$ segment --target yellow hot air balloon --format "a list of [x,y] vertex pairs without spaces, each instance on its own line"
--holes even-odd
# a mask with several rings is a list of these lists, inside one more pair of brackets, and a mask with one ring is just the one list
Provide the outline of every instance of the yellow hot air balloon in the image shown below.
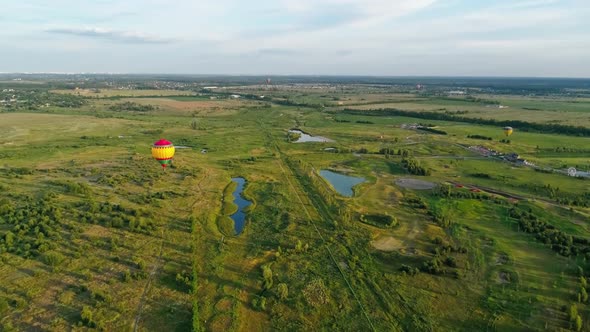
[[504,132],[504,133],[506,136],[510,136],[513,132],[513,128],[508,126],[503,128]]
[[153,144],[151,151],[154,158],[161,164],[163,168],[170,164],[175,152],[175,148],[171,142],[164,139],[161,139]]

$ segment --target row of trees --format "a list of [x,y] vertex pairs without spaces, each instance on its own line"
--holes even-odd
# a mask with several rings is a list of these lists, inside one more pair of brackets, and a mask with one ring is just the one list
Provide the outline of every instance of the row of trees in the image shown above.
[[568,147],[565,146],[563,147],[547,148],[543,149],[539,149],[537,150],[549,152],[568,153],[585,153],[590,154],[590,149],[578,148],[570,146]]
[[476,139],[486,140],[490,141],[494,140],[490,137],[485,136],[481,135],[476,134],[472,135],[467,135],[467,138]]
[[520,131],[527,132],[536,132],[551,133],[575,136],[582,136],[586,137],[590,136],[590,128],[581,126],[575,126],[550,123],[535,123],[518,120],[504,120],[488,119],[460,116],[437,112],[428,112],[408,111],[388,108],[386,109],[364,110],[345,109],[341,112],[348,114],[371,116],[400,116],[443,121],[450,121],[470,123],[500,127],[512,126],[516,128]]
[[423,126],[422,126],[418,128],[419,130],[429,132],[434,134],[443,135],[447,135],[448,133],[442,130],[441,130],[434,128]]
[[[558,187],[550,184],[542,185],[526,184],[525,187],[530,190],[536,193],[545,195],[550,198],[554,199],[559,203],[563,205],[573,206],[588,207],[590,206],[590,192],[580,193],[572,193],[564,192]],[[540,172],[545,172],[542,170],[537,170]],[[584,180],[583,177],[579,179]]]
[[418,160],[412,157],[408,157],[406,158],[404,157],[401,162],[403,166],[410,174],[423,176],[427,176],[431,175],[431,171],[430,169],[423,166],[421,164]]
[[109,110],[119,112],[148,112],[156,110],[156,107],[152,105],[144,105],[133,102],[125,102],[121,103],[115,104],[109,107]]
[[590,240],[583,238],[566,234],[554,226],[546,221],[541,219],[531,211],[527,211],[517,207],[513,207],[509,212],[509,216],[517,220],[520,228],[527,233],[535,234],[536,239],[548,245],[555,251],[564,256],[568,257],[583,254],[590,259]]

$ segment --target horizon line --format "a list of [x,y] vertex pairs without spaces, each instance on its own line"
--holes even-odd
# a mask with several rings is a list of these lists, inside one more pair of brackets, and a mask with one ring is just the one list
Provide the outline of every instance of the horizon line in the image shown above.
[[142,75],[146,76],[155,75],[180,76],[225,77],[363,77],[386,78],[498,78],[523,79],[590,79],[590,77],[580,76],[515,76],[493,75],[386,75],[364,74],[246,74],[234,73],[230,74],[198,73],[177,73],[155,72],[151,73],[147,72],[143,73],[133,72],[68,72],[46,71],[41,71],[37,72],[0,72],[0,75],[109,75],[113,76],[122,75]]

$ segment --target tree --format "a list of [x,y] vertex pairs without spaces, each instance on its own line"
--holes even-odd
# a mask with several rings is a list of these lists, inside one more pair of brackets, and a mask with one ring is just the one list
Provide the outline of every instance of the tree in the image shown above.
[[301,252],[303,247],[303,245],[301,241],[302,240],[297,240],[296,247],[295,245],[295,249],[297,252]]
[[571,304],[569,311],[570,322],[571,321],[575,321],[577,316],[578,316],[578,312],[577,308],[575,304]]
[[581,298],[581,302],[586,303],[588,300],[588,294],[585,288],[583,287],[581,287],[580,292]]
[[272,271],[270,267],[270,264],[262,265],[264,284],[264,289],[268,290],[269,289],[272,287],[273,283],[273,276]]
[[129,270],[126,270],[123,274],[123,281],[125,282],[129,282],[132,278],[131,274]]
[[5,235],[5,242],[7,247],[10,248],[13,246],[14,242],[14,234],[12,232],[8,231]]
[[93,327],[94,325],[93,318],[93,314],[91,308],[88,306],[84,306],[81,312],[81,317],[82,321],[85,325],[89,327]]
[[[259,305],[261,310],[266,310],[266,299],[263,295],[260,300]],[[579,319],[579,316],[578,317]]]
[[42,256],[44,262],[48,265],[53,267],[57,266],[62,263],[65,259],[65,257],[61,254],[57,252],[53,251],[49,251],[45,253],[44,252],[43,258]]
[[288,297],[288,286],[284,283],[280,283],[279,285],[278,283],[277,289],[279,297],[279,299],[284,300]]

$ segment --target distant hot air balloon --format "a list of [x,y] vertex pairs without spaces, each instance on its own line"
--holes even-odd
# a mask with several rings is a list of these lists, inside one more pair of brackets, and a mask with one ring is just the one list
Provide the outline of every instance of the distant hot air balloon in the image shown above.
[[171,142],[164,139],[161,139],[153,144],[151,151],[154,158],[161,164],[163,168],[170,164],[175,152],[175,148]]
[[510,136],[513,132],[513,128],[508,126],[503,128],[504,132],[504,133],[506,136]]

